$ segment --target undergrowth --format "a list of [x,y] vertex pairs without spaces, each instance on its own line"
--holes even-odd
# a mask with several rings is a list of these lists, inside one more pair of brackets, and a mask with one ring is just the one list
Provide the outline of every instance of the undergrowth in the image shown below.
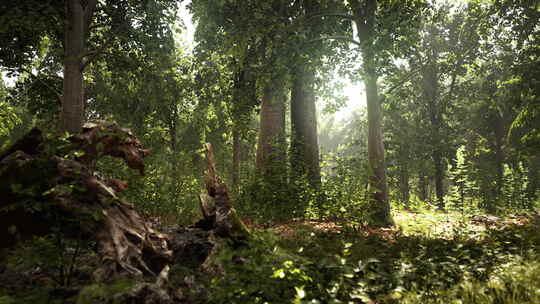
[[[343,226],[343,222],[305,221],[292,221],[267,228],[253,227],[253,240],[246,246],[240,248],[221,244],[204,264],[203,269],[194,269],[185,264],[173,265],[169,284],[173,288],[183,285],[188,293],[183,296],[194,303],[540,303],[540,217],[536,214],[490,218],[485,216],[473,217],[460,214],[424,210],[418,213],[401,211],[394,214],[397,226],[391,229],[376,229],[357,225]],[[96,285],[86,286],[95,265],[95,257],[88,254],[88,243],[81,247],[86,254],[77,257],[78,244],[64,243],[64,249],[58,248],[54,237],[43,237],[26,244],[8,256],[6,268],[0,270],[0,304],[17,303],[81,303],[81,289],[88,293],[98,290],[97,296],[108,291]]]
[[458,214],[433,212],[417,213],[404,212],[396,215],[398,227],[394,229],[344,229],[335,225],[314,222],[292,223],[256,233],[258,240],[248,249],[220,252],[218,259],[223,267],[224,275],[213,279],[211,285],[211,303],[540,303],[540,265],[538,261],[540,245],[539,218],[535,216],[501,219],[496,223],[478,223]]

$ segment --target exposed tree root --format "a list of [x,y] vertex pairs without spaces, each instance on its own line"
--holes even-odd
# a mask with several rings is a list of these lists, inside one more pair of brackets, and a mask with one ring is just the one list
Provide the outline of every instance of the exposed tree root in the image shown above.
[[92,239],[97,243],[96,249],[102,264],[95,273],[96,281],[106,281],[121,277],[128,277],[142,282],[142,278],[155,277],[155,284],[141,283],[124,295],[130,299],[137,298],[155,303],[164,303],[172,301],[167,288],[169,265],[174,264],[188,265],[194,269],[204,264],[214,247],[214,236],[231,239],[235,245],[246,243],[250,236],[250,232],[235,212],[230,200],[227,187],[218,177],[211,145],[207,144],[208,168],[206,174],[206,193],[201,195],[201,208],[204,218],[191,228],[184,228],[165,234],[153,230],[136,211],[133,206],[120,198],[119,193],[126,188],[127,182],[114,179],[104,179],[94,172],[93,167],[98,158],[107,155],[124,159],[128,166],[144,174],[143,158],[149,153],[131,133],[113,123],[99,121],[86,124],[82,133],[65,139],[45,138],[38,129],[34,129],[0,156],[0,248],[9,248],[19,240],[45,234],[51,231],[61,231],[66,237]]
[[201,209],[204,219],[195,225],[215,231],[218,236],[230,238],[236,242],[243,242],[249,239],[250,233],[248,229],[242,221],[237,215],[230,200],[226,184],[222,183],[217,173],[213,152],[212,144],[206,144],[207,156],[207,170],[205,180],[207,193],[200,194],[200,203]]

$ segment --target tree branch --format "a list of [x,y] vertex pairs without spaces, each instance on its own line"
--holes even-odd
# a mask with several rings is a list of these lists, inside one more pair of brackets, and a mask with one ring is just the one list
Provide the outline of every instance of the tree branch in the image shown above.
[[318,41],[329,40],[340,40],[355,44],[356,45],[361,47],[362,46],[360,42],[351,38],[344,36],[328,36],[326,37],[322,37],[310,40],[306,43],[313,43]]
[[28,74],[35,79],[34,82],[37,81],[41,83],[47,88],[51,91],[57,96],[60,103],[61,105],[62,99],[62,93],[58,91],[53,87],[36,75],[35,75],[29,70],[21,67],[17,69]]
[[319,17],[340,17],[346,19],[353,20],[354,22],[354,16],[346,13],[341,13],[337,12],[335,13],[319,13],[311,15],[306,16],[306,21],[310,21],[312,19]]
[[84,30],[86,38],[89,34],[89,29],[91,25],[92,21],[92,18],[96,8],[97,4],[97,0],[88,0],[87,4],[84,10]]
[[90,51],[83,55],[83,57],[89,57],[82,63],[81,67],[81,71],[85,71],[84,70],[88,64],[92,62],[105,52],[105,48],[106,50],[111,44],[114,40],[115,35],[111,35],[108,40],[103,43],[100,48],[96,50]]
[[408,81],[416,74],[420,71],[420,68],[416,68],[418,69],[411,70],[406,76],[406,78],[402,79],[399,83],[393,86],[384,92],[384,94],[389,94],[396,89],[400,87]]
[[103,28],[107,26],[107,24],[99,23],[97,24],[92,24],[88,27],[88,31],[91,31],[96,29]]
[[381,93],[382,97],[380,99],[380,103],[382,104],[386,98],[386,95],[389,94],[396,89],[402,86],[407,82],[411,80],[412,77],[420,71],[420,67],[409,72],[404,79],[403,79],[399,82],[393,86],[391,87],[382,94]]

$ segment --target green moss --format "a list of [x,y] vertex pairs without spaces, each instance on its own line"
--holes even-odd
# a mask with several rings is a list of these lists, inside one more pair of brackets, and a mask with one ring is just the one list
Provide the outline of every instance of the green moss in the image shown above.
[[15,304],[16,302],[17,301],[13,298],[9,296],[0,296],[0,304]]
[[109,294],[114,295],[114,294],[127,291],[133,288],[136,284],[136,282],[132,280],[122,279],[124,280],[118,280],[114,282],[110,285],[108,287]]
[[249,240],[251,236],[251,233],[247,227],[244,223],[238,216],[234,208],[231,209],[230,217],[232,222],[233,228],[233,236],[231,236],[235,239],[245,240]]
[[135,286],[136,282],[131,280],[118,280],[108,284],[93,284],[82,289],[77,299],[77,304],[98,304],[110,301],[116,294],[129,291]]
[[435,290],[429,299],[422,295],[421,291],[415,290],[405,293],[401,302],[414,304],[419,303],[476,303],[480,304],[487,303],[506,303],[511,304],[516,303],[539,303],[540,299],[540,280],[538,280],[540,273],[540,263],[534,260],[527,261],[523,261],[517,258],[517,262],[512,262],[498,266],[486,282],[475,280],[463,280],[458,284],[449,289]]
[[105,286],[98,284],[94,284],[84,288],[79,294],[76,304],[91,304],[104,302],[106,298],[107,294],[105,288]]

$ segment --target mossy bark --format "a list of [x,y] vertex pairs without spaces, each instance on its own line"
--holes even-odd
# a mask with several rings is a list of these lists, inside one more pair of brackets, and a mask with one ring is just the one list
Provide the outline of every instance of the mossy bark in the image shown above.
[[236,213],[229,195],[227,187],[220,179],[217,173],[213,152],[212,144],[206,144],[207,162],[207,168],[205,180],[206,188],[207,192],[200,195],[201,210],[204,217],[203,221],[208,228],[214,230],[218,236],[229,238],[238,243],[248,241],[251,235],[250,231]]
[[[211,224],[206,227],[187,227],[163,233],[153,230],[131,205],[121,199],[121,193],[128,183],[113,179],[103,179],[93,172],[92,165],[97,158],[106,155],[123,158],[128,166],[144,173],[143,157],[148,154],[129,130],[120,128],[114,123],[97,122],[85,124],[82,133],[64,140],[56,138],[45,138],[39,130],[35,129],[0,155],[0,248],[11,247],[19,240],[50,232],[61,233],[64,237],[95,240],[100,263],[92,278],[97,284],[81,293],[79,304],[92,301],[92,294],[103,292],[104,286],[121,278],[138,281],[126,291],[115,292],[114,299],[118,299],[118,303],[167,303],[174,301],[181,288],[167,285],[170,266],[174,264],[200,271],[212,252],[218,250],[217,243],[232,244],[233,248],[248,245],[252,234],[235,212],[226,186],[218,176],[211,146],[207,144],[206,196],[202,196],[203,220]],[[218,237],[226,241],[218,243]],[[147,283],[153,278],[156,283]]]
[[362,44],[361,48],[363,60],[364,81],[366,88],[366,97],[368,121],[368,149],[370,202],[372,205],[372,213],[370,216],[371,223],[375,226],[379,226],[386,227],[395,225],[390,212],[390,205],[388,199],[388,189],[386,172],[385,151],[383,140],[382,123],[382,109],[378,94],[376,52],[374,45],[377,8],[377,1],[373,0],[361,1],[355,0],[350,2],[353,10],[354,17],[356,24],[358,37]]

